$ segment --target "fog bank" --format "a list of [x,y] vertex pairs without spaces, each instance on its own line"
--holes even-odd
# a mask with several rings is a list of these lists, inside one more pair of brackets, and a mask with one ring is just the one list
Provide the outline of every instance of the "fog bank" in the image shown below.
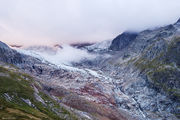
[[134,30],[139,31],[148,28],[174,23],[180,16],[179,8],[180,8],[180,0],[0,0],[0,40],[10,44],[37,45],[51,45],[56,43],[61,44],[66,44],[80,42],[93,42],[105,40],[113,38],[122,32],[128,30]]

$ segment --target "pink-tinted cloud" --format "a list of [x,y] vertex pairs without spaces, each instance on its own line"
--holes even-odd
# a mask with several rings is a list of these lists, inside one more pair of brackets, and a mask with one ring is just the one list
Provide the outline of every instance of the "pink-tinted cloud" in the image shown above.
[[180,1],[178,0],[116,0],[0,0],[0,40],[12,44],[22,44],[26,45],[39,44],[55,44],[53,43],[65,44],[75,42],[93,42],[111,39],[120,33],[127,30],[137,30],[139,31],[151,27],[161,26],[175,22],[180,16],[179,7],[180,9]]

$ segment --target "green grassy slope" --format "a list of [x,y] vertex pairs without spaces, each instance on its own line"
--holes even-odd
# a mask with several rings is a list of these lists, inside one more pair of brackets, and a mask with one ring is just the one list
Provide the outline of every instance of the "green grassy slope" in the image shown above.
[[[71,119],[76,119],[73,115],[58,104],[47,95],[45,94],[40,90],[36,93],[36,92],[33,86],[39,86],[40,89],[40,85],[35,82],[31,77],[25,74],[19,72],[15,69],[13,68],[12,70],[2,67],[0,67],[0,119],[8,119],[23,120],[27,119],[36,120],[48,120],[53,119],[51,120]],[[35,97],[35,93],[36,94],[41,98],[43,102],[41,102]]]

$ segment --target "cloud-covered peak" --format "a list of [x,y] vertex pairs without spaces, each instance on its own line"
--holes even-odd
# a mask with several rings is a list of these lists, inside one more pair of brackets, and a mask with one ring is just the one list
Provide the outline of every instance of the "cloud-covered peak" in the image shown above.
[[180,0],[151,0],[147,1],[143,0],[81,0],[55,0],[51,1],[47,0],[27,0],[29,1],[21,0],[0,0],[0,40],[10,44],[27,45],[35,45],[64,44],[79,43],[80,42],[87,43],[85,42],[92,43],[109,39],[112,39],[119,34],[125,31],[129,30],[140,31],[144,29],[151,28],[168,24],[175,22],[180,15],[179,9],[180,7]]

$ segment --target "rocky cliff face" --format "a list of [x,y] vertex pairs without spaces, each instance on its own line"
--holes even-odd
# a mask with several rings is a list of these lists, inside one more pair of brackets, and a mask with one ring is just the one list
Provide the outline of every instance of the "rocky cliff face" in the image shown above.
[[[139,76],[141,76],[141,78],[145,80],[146,84],[144,84],[144,88],[146,86],[149,88],[153,88],[156,92],[169,97],[162,99],[166,99],[170,98],[173,103],[176,103],[170,108],[172,113],[177,116],[175,117],[180,117],[180,112],[179,108],[180,104],[180,97],[179,99],[180,94],[179,65],[179,49],[180,31],[179,33],[180,28],[179,24],[179,20],[174,24],[152,30],[148,30],[140,32],[133,41],[128,47],[124,47],[119,53],[118,58],[121,60],[114,61],[117,66],[121,67],[125,65],[121,65],[127,63],[129,68],[130,63],[132,69],[140,71]],[[123,59],[124,54],[128,55],[126,59],[127,62],[123,62],[122,63],[121,58]],[[147,108],[143,108],[143,106],[141,102],[140,105],[145,111]],[[164,106],[163,104],[159,103],[160,106]],[[132,85],[137,87],[136,83],[135,85],[131,84],[132,87]],[[142,82],[138,82],[138,84],[142,84]],[[127,93],[128,89],[124,91]],[[161,97],[157,98],[161,100]],[[153,108],[148,108],[148,109],[152,109]],[[171,119],[173,118],[169,118],[167,119]],[[157,102],[160,101],[156,100]],[[126,41],[126,39],[123,40]],[[148,94],[150,93],[145,93]],[[162,110],[165,111],[167,110]]]
[[133,40],[135,40],[138,34],[137,33],[129,32],[125,32],[123,33],[118,36],[113,40],[111,45],[109,49],[112,50],[120,51],[122,49],[126,47],[130,44],[131,44]]
[[[127,110],[141,117],[141,119],[166,119],[171,120],[178,119],[180,111],[179,106],[180,106],[179,93],[179,85],[180,87],[179,78],[179,68],[178,64],[179,54],[179,42],[180,31],[179,20],[175,24],[169,25],[151,30],[146,30],[138,33],[131,42],[128,42],[130,37],[124,33],[123,33],[113,40],[110,49],[109,54],[112,56],[103,61],[102,58],[99,58],[99,62],[97,64],[97,60],[91,63],[90,67],[87,61],[83,64],[91,68],[103,71],[103,73],[114,79],[113,84],[115,88],[120,90],[114,90],[114,93],[118,94],[122,93],[128,96],[128,99],[124,99],[123,95],[115,97],[116,103],[119,107]],[[117,48],[121,42],[124,46]],[[124,39],[117,39],[122,38]]]
[[180,38],[178,37],[174,37],[176,38],[172,38],[171,42],[169,44],[162,40],[163,43],[160,44],[162,45],[160,48],[156,46],[149,48],[149,51],[146,51],[142,57],[138,60],[136,62],[136,66],[141,70],[148,76],[148,80],[154,84],[154,86],[155,86],[163,90],[169,94],[170,96],[175,97],[174,99],[178,101],[180,101],[179,94],[180,96],[180,89],[179,70],[179,42]]
[[23,58],[22,60],[23,56],[24,55],[22,55],[16,51],[9,48],[7,45],[2,42],[0,42],[0,56],[1,54],[0,61],[1,61],[12,64],[16,64],[23,63]]

